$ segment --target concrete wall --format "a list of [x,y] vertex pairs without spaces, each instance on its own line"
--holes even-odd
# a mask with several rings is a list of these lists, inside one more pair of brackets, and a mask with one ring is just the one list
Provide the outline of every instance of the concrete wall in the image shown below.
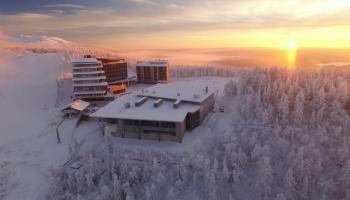
[[182,123],[176,123],[176,132],[177,140],[178,138],[179,142],[182,142],[182,139],[185,133],[185,127],[186,129],[185,122],[180,122]]
[[204,102],[202,102],[200,110],[200,121],[202,122],[208,114],[209,112],[213,110],[214,106],[214,94],[210,95]]

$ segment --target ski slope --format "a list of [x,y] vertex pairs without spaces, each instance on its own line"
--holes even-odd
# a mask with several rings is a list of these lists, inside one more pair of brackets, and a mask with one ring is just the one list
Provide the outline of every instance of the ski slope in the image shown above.
[[63,72],[60,66],[63,57],[62,53],[43,54],[23,53],[25,54],[1,50],[0,81],[0,178],[0,199],[44,199],[48,188],[46,177],[48,170],[51,166],[56,166],[65,160],[68,153],[66,144],[60,145],[56,145],[55,131],[55,125],[59,118],[55,105],[57,96],[57,80]]

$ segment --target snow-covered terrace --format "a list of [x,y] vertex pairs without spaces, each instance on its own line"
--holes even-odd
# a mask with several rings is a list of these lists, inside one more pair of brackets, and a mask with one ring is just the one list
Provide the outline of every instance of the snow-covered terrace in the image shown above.
[[90,69],[103,68],[103,66],[101,65],[95,64],[97,65],[91,66],[75,66],[74,64],[73,69]]
[[95,58],[77,58],[79,59],[74,59],[73,58],[72,63],[76,64],[81,63],[87,64],[88,63],[100,63],[100,64],[102,63]]
[[99,82],[97,83],[75,83],[74,82],[73,87],[77,87],[90,86],[106,86],[108,85],[107,82]]
[[87,75],[98,74],[102,74],[106,73],[102,70],[97,70],[99,71],[95,71],[81,72],[74,72],[74,75]]
[[104,94],[107,92],[104,90],[94,90],[90,91],[75,91],[74,94],[79,95],[94,94]]
[[99,80],[106,79],[106,76],[97,76],[95,77],[75,77],[74,76],[73,81],[77,81],[92,80]]
[[[115,100],[104,107],[100,109],[96,112],[90,115],[91,117],[100,118],[126,119],[139,120],[163,121],[164,122],[183,122],[188,112],[193,112],[197,111],[200,107],[199,105],[188,103],[183,103],[177,108],[173,108],[174,101],[168,100],[163,100],[163,103],[157,107],[154,106],[154,103],[159,99],[154,99],[148,98],[143,104],[139,106],[135,106],[135,102],[141,99],[140,97],[133,95],[125,95]],[[130,103],[130,107],[126,106]]]

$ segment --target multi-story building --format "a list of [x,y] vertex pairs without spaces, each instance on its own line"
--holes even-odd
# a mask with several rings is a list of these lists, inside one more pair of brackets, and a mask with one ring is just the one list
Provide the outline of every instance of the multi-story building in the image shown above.
[[163,140],[177,141],[181,142],[186,130],[191,130],[200,125],[214,106],[214,90],[205,85],[199,84],[189,84],[172,83],[170,84],[158,84],[134,94],[121,96],[89,116],[97,118],[105,122],[105,132],[108,132],[115,136],[131,138]]
[[102,63],[95,58],[81,58],[73,61],[72,60],[73,80],[73,92],[76,99],[93,100],[102,100],[113,99],[113,96],[108,93],[108,85],[106,79],[105,73],[102,68]]
[[141,83],[167,83],[170,79],[169,65],[168,61],[164,60],[159,60],[155,61],[138,61],[136,64],[137,81]]
[[102,62],[103,69],[105,72],[106,80],[108,84],[113,84],[113,83],[118,81],[125,80],[128,78],[128,71],[127,62],[123,59],[110,59],[102,58],[98,58],[96,59]]

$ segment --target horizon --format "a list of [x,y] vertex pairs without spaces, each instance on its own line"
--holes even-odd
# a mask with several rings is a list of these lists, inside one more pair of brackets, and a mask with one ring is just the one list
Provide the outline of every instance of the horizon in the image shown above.
[[329,199],[350,200],[350,0],[111,0],[2,0],[0,12],[0,200],[199,200],[203,199],[216,200],[250,199],[254,200]]

